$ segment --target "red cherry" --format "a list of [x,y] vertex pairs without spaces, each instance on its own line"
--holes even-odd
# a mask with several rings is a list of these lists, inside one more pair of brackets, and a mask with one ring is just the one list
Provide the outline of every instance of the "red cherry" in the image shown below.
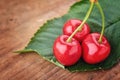
[[71,43],[70,41],[69,43],[65,41],[67,40],[69,36],[65,35],[61,35],[63,36],[59,36],[55,41],[53,47],[53,51],[56,58],[60,63],[66,66],[69,66],[74,64],[80,59],[81,55],[81,47],[79,43],[76,39],[72,38]]
[[102,43],[99,43],[98,40],[100,36],[100,34],[98,33],[93,33],[91,34],[90,34],[87,36],[86,37],[83,41],[82,43],[83,53],[83,58],[85,61],[86,62],[90,64],[95,64],[100,62],[106,59],[110,53],[110,45],[106,38],[103,36],[102,39]]
[[[64,25],[63,30],[63,34],[70,36],[82,22],[81,20],[75,19],[70,19],[72,20],[68,20]],[[85,37],[87,35],[90,33],[90,26],[89,28],[88,24],[85,23],[83,26],[82,30],[77,32],[74,36],[74,38],[81,42]]]

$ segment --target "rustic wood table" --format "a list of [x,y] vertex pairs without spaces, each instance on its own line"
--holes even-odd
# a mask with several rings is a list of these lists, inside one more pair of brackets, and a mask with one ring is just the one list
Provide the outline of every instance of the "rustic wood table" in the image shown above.
[[33,35],[39,28],[39,26],[43,25],[47,20],[64,15],[68,10],[71,5],[78,1],[79,0],[0,0],[0,80],[120,80],[120,63],[119,63],[111,69],[110,70],[89,72],[80,72],[72,73],[66,70],[64,70],[45,60],[35,53],[20,54],[12,53],[16,50],[23,49],[28,43],[30,39]]

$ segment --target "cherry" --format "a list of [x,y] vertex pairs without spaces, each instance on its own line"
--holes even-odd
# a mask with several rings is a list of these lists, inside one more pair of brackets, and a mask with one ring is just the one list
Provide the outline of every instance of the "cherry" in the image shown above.
[[56,39],[53,46],[53,51],[56,58],[60,63],[66,66],[69,66],[74,64],[80,59],[81,55],[81,46],[77,40],[73,38],[72,38],[71,42],[66,42],[66,40],[67,40],[69,36],[65,35],[62,35],[57,38]]
[[83,53],[83,58],[85,61],[86,62],[90,64],[95,64],[100,62],[106,59],[110,53],[110,45],[106,38],[103,36],[102,38],[102,42],[100,43],[99,44],[98,40],[100,36],[100,34],[98,33],[92,33],[87,36],[86,37],[83,41],[82,43]]
[[[78,25],[81,25],[82,21],[77,19],[71,19],[67,21],[64,25],[63,30],[63,34],[70,36],[76,29],[76,28],[80,26]],[[73,37],[76,39],[81,42],[85,37],[86,35],[90,33],[90,28],[88,24],[86,23],[85,23],[82,28],[82,30],[79,30]]]

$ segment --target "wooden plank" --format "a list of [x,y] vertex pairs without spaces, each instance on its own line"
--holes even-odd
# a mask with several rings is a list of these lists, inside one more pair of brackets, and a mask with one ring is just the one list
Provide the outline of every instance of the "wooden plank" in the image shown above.
[[84,72],[80,72],[72,73],[66,70],[64,70],[45,60],[35,53],[21,54],[20,55],[18,54],[13,53],[13,51],[20,49],[23,49],[28,43],[30,39],[33,35],[38,29],[40,25],[43,25],[43,23],[50,19],[64,15],[68,10],[71,5],[77,1],[78,0],[11,0],[1,0],[0,3],[0,80],[120,80],[120,66],[119,62],[116,66],[109,70],[104,71]]

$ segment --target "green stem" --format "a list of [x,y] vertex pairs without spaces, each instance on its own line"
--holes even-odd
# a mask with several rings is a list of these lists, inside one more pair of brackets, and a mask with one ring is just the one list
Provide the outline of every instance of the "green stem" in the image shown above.
[[91,2],[90,8],[89,9],[84,19],[81,24],[82,25],[79,25],[77,29],[73,32],[67,40],[66,42],[71,42],[72,37],[79,31],[81,31],[84,24],[86,22],[90,15],[94,6],[94,2]]
[[97,0],[96,4],[100,12],[102,19],[102,28],[100,37],[98,41],[100,43],[102,43],[102,38],[104,33],[105,27],[105,18],[104,13],[101,6]]

